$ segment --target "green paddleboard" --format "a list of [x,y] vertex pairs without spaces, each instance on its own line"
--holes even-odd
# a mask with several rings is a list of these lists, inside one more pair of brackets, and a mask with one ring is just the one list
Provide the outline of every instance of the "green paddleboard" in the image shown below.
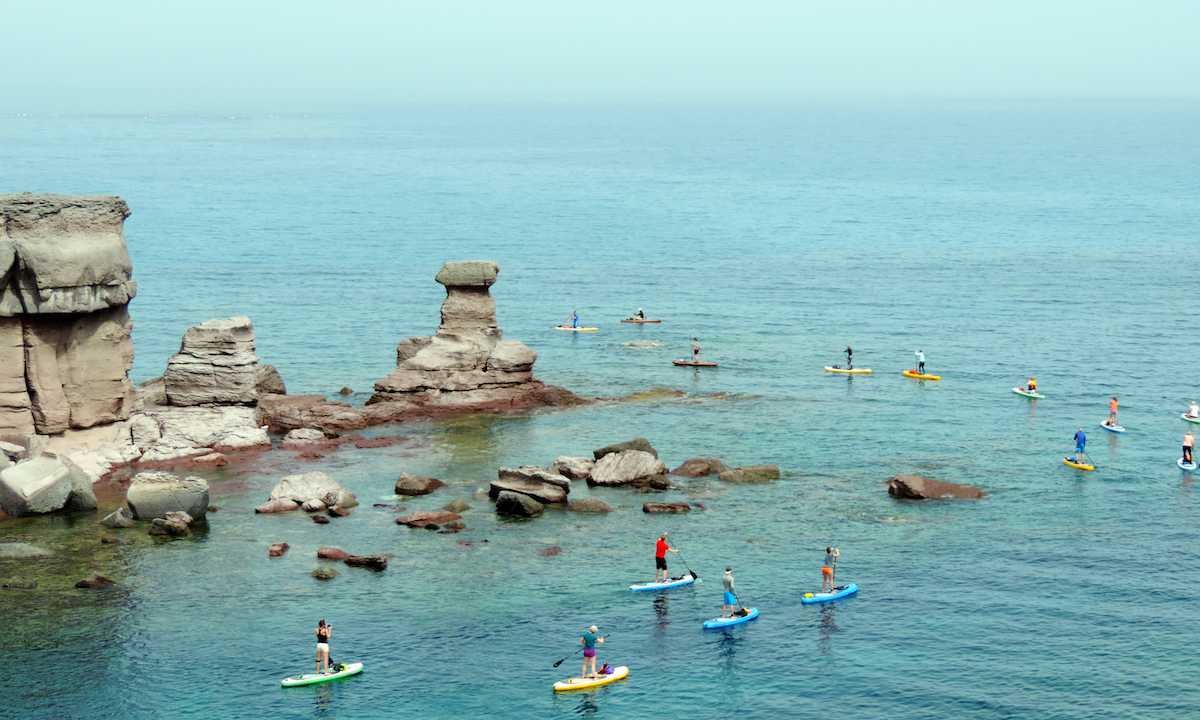
[[314,673],[285,678],[281,683],[282,687],[294,687],[322,683],[337,679],[355,675],[362,672],[363,668],[363,663],[351,663],[341,672],[328,674]]

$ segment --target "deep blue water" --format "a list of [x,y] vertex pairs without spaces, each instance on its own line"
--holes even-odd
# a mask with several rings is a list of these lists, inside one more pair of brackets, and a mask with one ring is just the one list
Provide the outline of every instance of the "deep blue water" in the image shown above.
[[[1197,718],[1197,488],[1177,469],[1184,401],[1200,400],[1195,279],[1200,207],[1200,103],[831,101],[787,104],[266,106],[157,115],[0,116],[0,183],[5,191],[121,194],[134,210],[125,227],[140,289],[134,304],[137,381],[159,375],[187,326],[213,317],[252,316],[262,359],[279,367],[292,392],[333,393],[345,384],[364,394],[393,367],[397,341],[435,329],[443,290],[431,280],[444,260],[497,259],[502,269],[495,293],[501,326],[539,352],[536,375],[584,394],[610,397],[663,387],[690,395],[514,417],[462,419],[402,428],[428,445],[338,452],[312,465],[282,456],[252,475],[210,474],[219,505],[206,535],[164,546],[138,542],[111,551],[122,585],[105,593],[0,594],[19,665],[53,670],[5,694],[21,717],[597,717],[782,717],[844,710],[862,718]],[[498,523],[486,502],[471,501],[470,532],[446,536],[397,527],[372,502],[388,502],[400,470],[445,477],[453,487],[403,504],[434,509],[483,485],[501,465],[539,463],[639,435],[650,439],[670,466],[700,454],[735,464],[777,463],[786,477],[768,486],[730,486],[705,478],[659,496],[595,492],[620,510],[600,518],[552,511],[530,524]],[[325,468],[365,501],[352,517],[319,527],[300,517],[250,514],[279,476],[299,468]],[[551,669],[593,621],[613,634],[599,658],[632,667],[629,679],[599,691],[554,697],[549,685],[577,670],[575,659]],[[309,667],[316,618],[335,623],[334,657],[367,662],[363,676],[320,689],[279,690],[278,679]],[[704,582],[659,598],[630,595],[625,587],[650,577],[652,540],[667,529]],[[982,486],[990,495],[979,502],[917,504],[892,501],[880,481],[903,471]],[[309,578],[318,545],[397,555],[383,575],[350,569],[324,586]],[[719,611],[719,574],[728,563],[762,618],[733,630],[705,633],[699,623]],[[829,542],[842,548],[839,578],[860,584],[859,596],[827,608],[801,606]],[[24,539],[66,551],[93,527],[48,519],[0,526],[0,539]],[[642,514],[646,498],[705,502],[710,510],[677,517]],[[1061,465],[1080,426],[1099,468],[1086,475]],[[848,342],[872,376],[826,376]],[[695,335],[717,370],[673,368]],[[901,378],[920,347],[941,384]],[[1121,397],[1123,437],[1100,430],[1110,395]],[[566,334],[550,329],[576,309],[597,334]],[[1033,404],[1010,391],[1033,373],[1047,399]],[[616,323],[639,306],[664,323],[640,328]],[[268,562],[266,543],[291,542],[289,555]],[[0,561],[0,576],[39,570]]]

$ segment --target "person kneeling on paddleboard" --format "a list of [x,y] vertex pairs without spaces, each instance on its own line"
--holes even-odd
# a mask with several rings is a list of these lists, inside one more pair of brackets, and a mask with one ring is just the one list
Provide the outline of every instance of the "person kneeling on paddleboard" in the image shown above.
[[[580,640],[584,647],[584,659],[581,677],[596,677],[595,666],[596,651],[595,647],[597,643],[603,643],[604,639],[598,636],[598,627],[592,624]],[[592,675],[588,674],[589,662],[592,669]]]
[[1186,432],[1186,433],[1183,439],[1183,459],[1186,464],[1193,464],[1193,453],[1194,439],[1190,430]]
[[329,640],[331,633],[332,625],[326,625],[325,621],[321,619],[316,630],[316,634],[318,639],[317,650],[317,671],[323,674],[328,674],[331,667]]
[[824,592],[827,584],[830,592],[833,592],[836,563],[836,558],[840,557],[840,552],[837,548],[827,547],[827,551],[822,569],[822,592]]
[[922,350],[919,349],[916,353],[917,371],[918,374],[923,375],[925,374],[925,357]]
[[1188,410],[1188,416],[1195,418],[1200,417],[1200,408],[1194,400]]
[[667,533],[663,533],[660,537],[656,544],[656,559],[655,582],[659,582],[659,573],[661,570],[662,576],[661,582],[667,582],[669,578],[667,572],[667,563],[665,559],[665,552],[672,552],[677,554],[678,550],[669,547],[667,540]]
[[1077,432],[1074,437],[1076,443],[1075,454],[1076,463],[1080,464],[1084,464],[1084,456],[1086,441],[1086,436],[1081,427]]
[[722,618],[730,617],[734,617],[734,609],[737,602],[734,586],[734,580],[731,567],[727,567],[725,573],[722,577],[723,589],[723,609]]

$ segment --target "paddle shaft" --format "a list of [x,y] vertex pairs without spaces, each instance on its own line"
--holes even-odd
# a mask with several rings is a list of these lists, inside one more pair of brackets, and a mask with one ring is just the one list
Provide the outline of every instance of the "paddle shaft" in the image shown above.
[[[586,648],[579,648],[574,652],[555,663],[553,667],[557,668],[565,661],[581,651]],[[600,637],[601,640],[610,636],[608,635]]]
[[691,571],[690,566],[686,562],[686,560],[678,550],[677,548],[673,548],[676,553],[680,555],[680,560],[684,562],[685,566],[694,579],[699,579],[698,575]]

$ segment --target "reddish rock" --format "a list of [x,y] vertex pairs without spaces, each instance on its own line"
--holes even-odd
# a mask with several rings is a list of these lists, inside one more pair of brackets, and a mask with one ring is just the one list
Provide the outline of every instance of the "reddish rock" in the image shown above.
[[567,507],[567,509],[574,512],[593,513],[607,513],[612,511],[612,507],[598,499],[589,497],[570,502]]
[[461,520],[461,516],[450,512],[436,511],[416,511],[411,516],[399,517],[394,521],[398,524],[405,525],[411,527],[437,529],[449,522]]
[[459,540],[458,544],[465,547],[472,547],[476,546],[472,542],[464,540]]
[[97,589],[106,588],[116,584],[115,581],[109,579],[97,572],[93,572],[90,576],[77,582],[75,585],[76,588],[85,589]]
[[692,506],[697,509],[703,511],[707,511],[708,509],[707,505],[703,503],[692,503]]
[[321,524],[327,524],[331,522],[330,518],[324,515],[313,515],[310,516],[314,523]]
[[347,565],[357,567],[361,567],[376,571],[381,571],[387,569],[387,557],[380,555],[372,556],[348,556],[342,561]]
[[344,517],[349,516],[352,511],[348,509],[340,507],[335,506],[328,509],[329,516]]
[[325,455],[318,452],[307,451],[299,453],[296,457],[296,459],[309,460],[314,460],[323,459]]
[[285,512],[297,510],[302,506],[298,503],[287,498],[281,498],[273,500],[269,500],[255,508],[255,513],[272,513]]
[[726,472],[728,468],[721,460],[712,458],[694,458],[686,461],[680,466],[670,471],[671,475],[693,478]]
[[562,553],[563,549],[558,546],[552,546],[538,551],[538,555],[544,557],[549,557],[556,556]]
[[755,466],[741,466],[731,470],[724,471],[719,474],[719,479],[724,482],[743,483],[757,483],[768,482],[779,478],[781,474],[777,466],[771,465],[759,465]]
[[648,502],[643,504],[643,512],[648,513],[672,513],[670,514],[690,512],[692,508],[686,503],[660,503]]
[[279,557],[286,553],[290,547],[288,543],[277,543],[271,545],[268,550],[269,557]]
[[399,495],[412,496],[416,496],[428,494],[433,492],[439,488],[446,485],[437,479],[429,477],[413,475],[408,473],[402,473],[397,480],[395,487],[395,493]]
[[386,447],[401,444],[411,438],[404,436],[380,436],[373,438],[364,438],[355,442],[355,447],[362,449]]
[[349,553],[333,547],[320,547],[317,552],[317,557],[321,559],[338,560],[343,560],[350,556]]
[[939,481],[919,476],[907,475],[900,475],[891,478],[887,481],[889,495],[901,499],[977,499],[987,496],[981,489],[973,486]]

